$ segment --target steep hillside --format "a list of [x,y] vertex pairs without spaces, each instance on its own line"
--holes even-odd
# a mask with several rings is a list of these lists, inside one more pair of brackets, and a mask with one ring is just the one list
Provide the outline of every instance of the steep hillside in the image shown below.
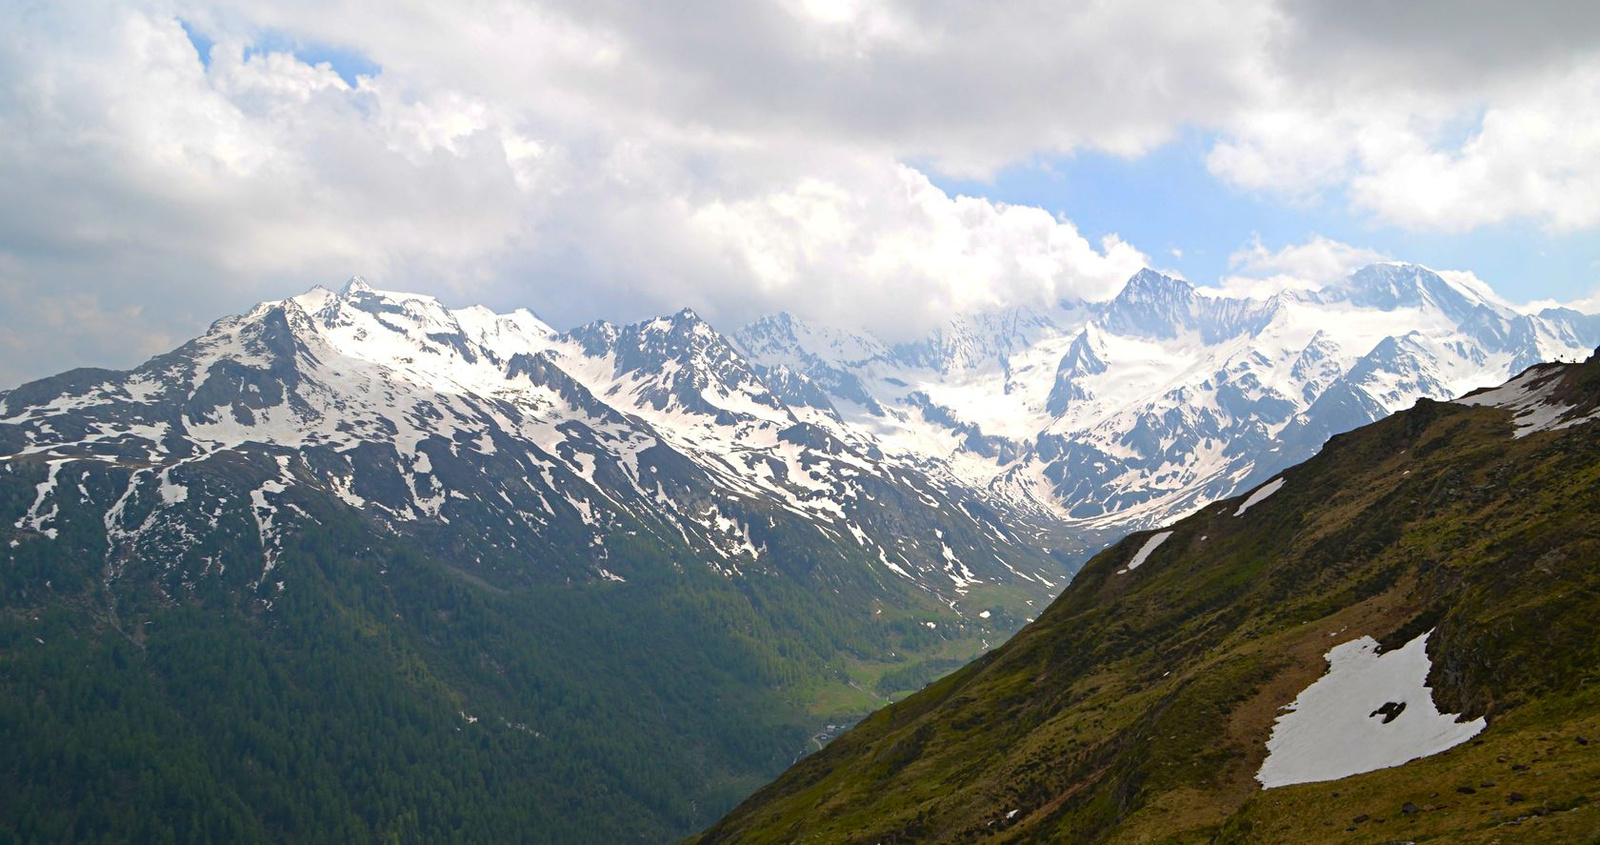
[[1581,364],[1536,366],[1503,387],[1451,403],[1428,402],[1330,441],[1317,457],[1276,476],[1246,497],[1215,503],[1159,532],[1135,534],[1097,556],[1041,616],[998,650],[871,717],[752,797],[697,841],[704,842],[1425,841],[1592,841],[1600,826],[1600,529],[1600,356]]

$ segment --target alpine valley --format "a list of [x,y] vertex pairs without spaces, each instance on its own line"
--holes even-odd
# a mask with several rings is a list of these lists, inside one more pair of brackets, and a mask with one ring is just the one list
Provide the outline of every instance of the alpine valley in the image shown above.
[[[630,326],[597,323],[558,332],[526,310],[503,315],[351,283],[262,305],[131,371],[75,370],[0,393],[0,737],[8,750],[0,820],[21,839],[657,841],[696,832],[848,724],[987,652],[1035,618],[1092,553],[1126,534],[1203,510],[1316,454],[1330,438],[1428,399],[1449,400],[1545,361],[1582,358],[1600,339],[1600,318],[1565,309],[1517,310],[1480,285],[1413,265],[1382,264],[1319,291],[1234,299],[1146,270],[1113,299],[960,316],[921,342],[894,344],[776,314],[724,336],[690,310]],[[814,772],[861,743],[853,739],[799,770]],[[1097,617],[1098,636],[1118,637],[1117,618]]]

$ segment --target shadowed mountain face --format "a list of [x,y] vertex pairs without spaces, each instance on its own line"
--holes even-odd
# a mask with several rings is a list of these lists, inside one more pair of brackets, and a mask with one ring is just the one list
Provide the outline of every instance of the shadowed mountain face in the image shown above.
[[[1247,497],[1217,502],[1157,533],[1135,534],[1096,556],[1046,611],[1003,646],[908,699],[878,712],[757,794],[697,840],[703,842],[961,842],[1495,840],[1512,824],[1535,841],[1582,841],[1600,828],[1593,802],[1600,762],[1590,741],[1600,729],[1600,696],[1591,682],[1600,670],[1600,533],[1600,360],[1599,355],[1580,365],[1535,366],[1504,386],[1449,403],[1429,402],[1330,440],[1315,458],[1279,474]],[[1404,683],[1384,681],[1409,665]],[[1300,709],[1317,721],[1306,734]]]

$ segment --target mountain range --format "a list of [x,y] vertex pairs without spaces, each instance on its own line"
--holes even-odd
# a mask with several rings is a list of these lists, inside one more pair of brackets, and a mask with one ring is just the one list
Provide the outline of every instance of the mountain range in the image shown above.
[[1521,312],[1478,283],[1409,264],[1373,264],[1320,291],[1287,290],[1265,299],[1226,296],[1150,270],[1140,272],[1109,302],[1069,302],[962,317],[920,342],[890,346],[867,336],[813,326],[782,314],[761,320],[734,335],[755,361],[800,371],[827,391],[846,422],[893,453],[911,455],[1021,512],[1049,511],[1081,535],[1106,537],[1164,522],[1258,482],[1314,454],[1327,438],[1408,407],[1419,398],[1443,400],[1501,382],[1536,362],[1581,359],[1600,339],[1600,318],[1560,307]]
[[[865,557],[877,564],[859,576],[911,586],[950,605],[976,584],[1021,584],[1039,595],[1061,581],[1073,559],[1049,548],[1055,522],[995,509],[980,492],[935,476],[853,434],[816,384],[789,370],[754,363],[691,311],[624,327],[601,322],[558,333],[525,310],[499,316],[481,308],[450,310],[431,297],[382,292],[354,279],[338,294],[319,289],[216,322],[205,335],[128,373],[81,369],[0,394],[0,444],[9,459],[46,470],[36,500],[12,527],[50,541],[63,499],[72,495],[62,469],[119,473],[114,497],[91,503],[103,513],[110,567],[140,557],[169,560],[164,589],[177,598],[208,570],[205,546],[228,511],[254,525],[261,560],[252,562],[251,587],[267,605],[283,585],[273,575],[283,533],[306,513],[291,504],[297,495],[318,495],[354,508],[382,529],[448,555],[463,572],[495,582],[626,582],[629,571],[610,551],[623,538],[682,543],[727,578],[817,566],[797,559],[787,535],[807,531],[841,560]],[[225,460],[250,463],[249,477],[235,489],[207,486],[205,469]]]
[[[10,818],[28,817],[39,836],[117,828],[143,793],[179,778],[212,796],[204,829],[268,840],[308,829],[429,838],[455,829],[493,837],[533,818],[551,839],[648,840],[694,831],[846,723],[988,650],[1036,616],[1093,551],[1127,532],[1195,512],[1316,453],[1329,438],[1427,398],[1446,399],[1501,381],[1533,362],[1577,356],[1600,341],[1600,319],[1564,309],[1522,313],[1481,287],[1413,265],[1373,265],[1324,290],[1234,299],[1146,270],[1113,299],[960,316],[922,341],[896,344],[775,314],[724,336],[690,310],[628,326],[599,322],[560,332],[527,311],[448,308],[433,297],[377,290],[360,280],[261,305],[130,371],[78,369],[0,393],[0,531],[8,719],[17,756]],[[125,689],[153,729],[105,746],[131,760],[150,743],[184,735],[163,771],[132,777],[123,763],[50,770],[44,761],[124,726],[117,702],[81,692],[101,685]],[[101,809],[71,819],[26,813],[61,788],[95,792]],[[287,756],[263,749],[299,735],[284,710],[327,724],[329,741]],[[478,765],[518,784],[518,805],[487,801]],[[342,763],[337,748],[357,748],[393,780],[371,783]],[[291,799],[292,771],[345,797],[318,803]],[[368,709],[352,721],[339,673],[364,678]],[[242,770],[222,769],[204,751],[219,742],[254,761]],[[50,674],[62,659],[93,668],[83,677]],[[259,791],[283,796],[279,810],[244,799]],[[203,667],[218,690],[193,693]],[[422,745],[450,764],[420,760]]]

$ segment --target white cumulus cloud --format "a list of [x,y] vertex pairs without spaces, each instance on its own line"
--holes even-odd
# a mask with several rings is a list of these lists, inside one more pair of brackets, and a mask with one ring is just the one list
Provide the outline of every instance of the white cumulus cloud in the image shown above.
[[[594,0],[314,0],[23,0],[0,32],[0,345],[21,352],[0,363],[0,385],[81,364],[130,365],[151,343],[123,341],[90,315],[113,314],[145,338],[189,337],[217,315],[356,273],[463,302],[533,307],[555,323],[636,317],[690,304],[725,325],[777,308],[902,336],[926,330],[952,311],[1110,293],[1148,257],[1116,236],[1087,239],[1071,220],[1045,210],[947,194],[929,176],[988,178],[1004,168],[1089,151],[1135,159],[1189,132],[1210,140],[1206,165],[1224,184],[1284,201],[1341,203],[1381,225],[1451,233],[1514,220],[1565,233],[1600,226],[1599,12],[1563,3],[1500,4],[1275,2],[959,3],[898,0],[697,0],[668,4]],[[1307,284],[1367,253],[1321,240],[1275,253],[1247,251],[1223,286]],[[31,317],[57,301],[82,303],[83,320],[46,329]],[[210,44],[202,57],[184,27]]]
[[1276,250],[1269,249],[1257,237],[1229,256],[1230,273],[1220,280],[1214,289],[1230,295],[1263,298],[1284,290],[1316,290],[1345,278],[1358,269],[1372,263],[1390,260],[1389,256],[1372,249],[1355,246],[1316,234],[1304,243],[1286,245]]

